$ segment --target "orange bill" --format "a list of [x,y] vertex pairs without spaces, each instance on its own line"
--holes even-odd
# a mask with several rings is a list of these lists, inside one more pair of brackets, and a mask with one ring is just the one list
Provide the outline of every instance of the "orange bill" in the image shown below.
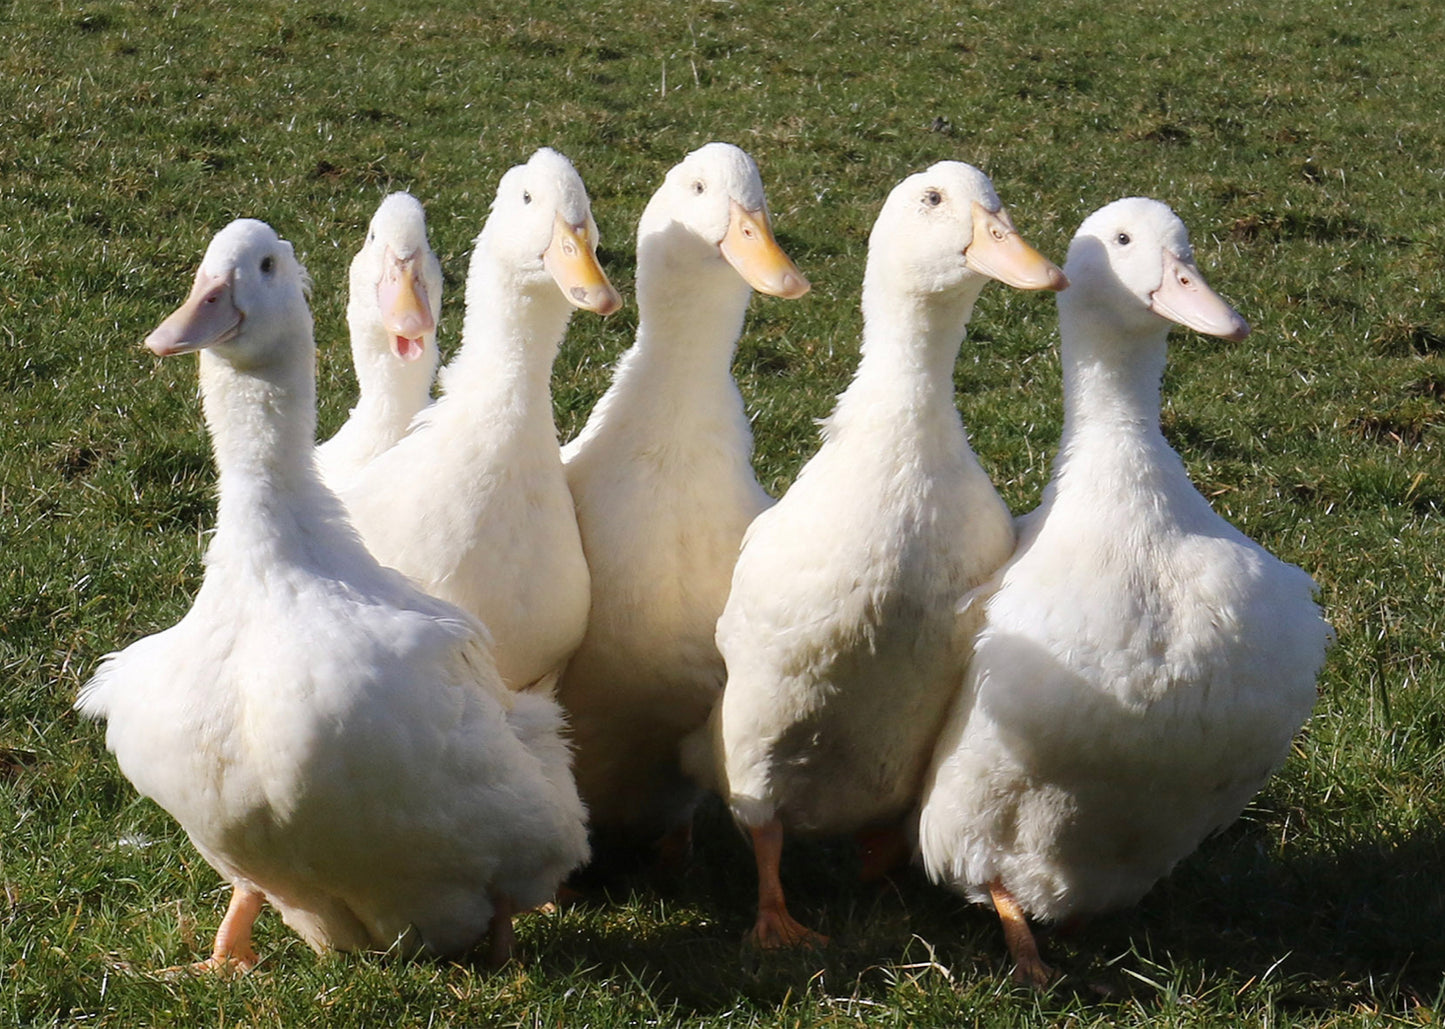
[[1069,284],[1061,269],[1038,252],[1019,235],[1004,208],[992,213],[975,200],[972,207],[973,235],[965,253],[968,266],[977,272],[1019,289],[1032,290],[1042,289],[1062,290]]
[[722,255],[752,288],[763,293],[788,299],[800,298],[810,290],[810,284],[775,240],[765,210],[747,211],[736,201],[732,201],[729,228],[720,245]]
[[597,260],[590,240],[587,225],[571,226],[560,213],[556,217],[552,241],[542,255],[544,266],[567,298],[574,306],[603,315],[611,314],[621,306],[620,296],[607,277]]

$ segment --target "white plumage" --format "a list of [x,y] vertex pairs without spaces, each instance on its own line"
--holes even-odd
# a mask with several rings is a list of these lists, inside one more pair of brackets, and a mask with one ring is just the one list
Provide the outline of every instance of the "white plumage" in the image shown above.
[[343,426],[317,449],[317,463],[324,482],[336,492],[344,490],[362,467],[396,442],[404,433],[414,417],[430,402],[432,384],[439,360],[436,339],[443,283],[441,265],[428,243],[423,205],[408,193],[396,191],[384,199],[371,220],[366,240],[351,262],[347,314],[352,359],[359,390],[358,401]]
[[685,824],[697,790],[678,769],[678,743],[707,719],[721,688],[724,672],[713,638],[744,530],[771,501],[756,481],[750,462],[753,442],[741,395],[731,375],[731,361],[752,290],[792,298],[805,294],[809,284],[773,240],[760,176],[752,159],[736,146],[711,142],[671,169],[644,211],[637,231],[639,331],[583,431],[563,452],[592,582],[591,616],[584,642],[568,664],[558,691],[573,726],[579,787],[597,830],[650,839]]
[[457,604],[481,619],[493,633],[497,666],[512,689],[550,685],[585,633],[589,603],[589,578],[557,439],[550,388],[552,364],[574,306],[607,314],[621,302],[596,261],[597,232],[583,183],[567,158],[545,147],[503,176],[488,221],[477,239],[469,270],[461,349],[440,375],[441,393],[400,441],[364,468],[342,496],[361,537],[378,560],[407,574],[428,592]]
[[859,370],[823,428],[824,442],[782,499],[749,527],[716,638],[726,663],[727,683],[714,721],[723,790],[737,819],[753,833],[760,878],[759,919],[753,935],[763,945],[799,942],[810,935],[788,917],[775,876],[782,827],[824,833],[850,832],[898,821],[911,809],[969,642],[952,615],[955,601],[1008,558],[1014,539],[1010,516],[970,448],[954,400],[952,369],[975,301],[990,276],[1027,288],[1061,287],[1062,275],[1015,234],[986,175],[968,165],[945,161],[905,180],[892,191],[872,231],[863,292],[864,335]]
[[550,700],[505,691],[492,661],[485,629],[467,613],[422,593],[367,554],[314,469],[314,351],[304,272],[288,245],[263,223],[242,219],[218,233],[207,252],[188,300],[146,342],[161,356],[199,349],[203,399],[220,478],[217,529],[207,552],[205,578],[191,609],[178,624],[107,657],[76,701],[82,713],[107,720],[107,744],[136,788],[175,816],[206,859],[235,887],[209,966],[250,966],[256,961],[249,930],[264,898],[313,946],[464,952],[491,931],[499,957],[510,944],[510,909],[545,902],[565,874],[587,857],[584,814],[571,779],[560,711]]
[[1242,339],[1249,327],[1207,285],[1194,262],[1185,227],[1163,203],[1135,197],[1110,204],[1083,222],[1064,266],[1072,286],[1059,297],[1066,421],[1060,451],[1039,507],[1021,521],[1018,552],[969,605],[986,613],[966,682],[940,738],[921,809],[920,848],[929,873],[979,901],[996,901],[1022,978],[1042,983],[1049,975],[1028,935],[1023,913],[1051,920],[1132,904],[1212,831],[1229,823],[1285,756],[1291,738],[1310,712],[1330,633],[1315,603],[1309,575],[1273,557],[1214,513],[1159,430],[1160,388],[1170,321],[1230,339]]

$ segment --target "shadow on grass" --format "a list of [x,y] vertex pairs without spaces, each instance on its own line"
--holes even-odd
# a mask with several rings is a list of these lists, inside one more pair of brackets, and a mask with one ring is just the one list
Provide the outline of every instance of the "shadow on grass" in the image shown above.
[[1445,975],[1445,887],[1439,881],[1445,834],[1440,825],[1403,839],[1358,840],[1329,852],[1276,851],[1256,829],[1238,825],[1206,846],[1145,898],[1138,908],[1101,922],[1076,940],[1080,950],[1104,956],[1128,945],[1165,963],[1192,962],[1215,974],[1229,972],[1244,980],[1261,980],[1268,974],[1300,984],[1300,1004],[1336,1008],[1360,1004],[1388,1009],[1435,1001]]
[[700,1015],[721,1015],[744,1003],[768,1010],[820,988],[832,995],[884,993],[890,972],[913,951],[927,950],[914,937],[927,934],[958,939],[958,927],[927,923],[942,911],[961,918],[987,937],[993,916],[972,918],[963,906],[929,885],[913,869],[876,884],[859,884],[857,852],[849,841],[788,840],[782,871],[791,910],[800,921],[832,937],[830,945],[816,950],[763,952],[743,942],[755,916],[756,884],[751,848],[718,802],[710,801],[698,815],[693,858],[677,873],[653,873],[643,860],[631,868],[581,877],[583,892],[531,948],[538,969],[563,978],[585,968],[588,976],[642,984],[654,1004]]
[[[1090,923],[1076,931],[1046,930],[1040,937],[1045,955],[1064,975],[1041,1001],[1046,1008],[1161,1004],[1216,989],[1270,988],[1271,1003],[1304,1011],[1369,1009],[1402,1012],[1437,999],[1445,970],[1445,893],[1438,876],[1445,835],[1440,829],[1403,840],[1364,840],[1334,853],[1277,852],[1258,827],[1242,823],[1207,844],[1134,908]],[[659,1007],[716,1016],[745,1003],[772,1010],[809,991],[883,999],[903,975],[938,974],[931,988],[1005,984],[1010,969],[995,915],[929,884],[917,868],[904,869],[880,884],[858,884],[856,856],[850,845],[790,840],[782,868],[792,910],[801,921],[831,936],[831,945],[818,951],[764,953],[742,943],[754,915],[755,883],[750,849],[719,806],[709,804],[700,815],[693,861],[679,874],[616,873],[596,882],[532,948],[538,968],[562,978],[579,972],[639,984]]]

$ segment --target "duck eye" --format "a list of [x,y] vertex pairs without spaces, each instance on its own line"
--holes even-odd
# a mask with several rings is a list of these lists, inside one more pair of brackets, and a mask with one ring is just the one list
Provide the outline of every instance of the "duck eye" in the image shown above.
[[274,257],[268,255],[260,261],[260,270],[262,274],[269,275],[273,272],[275,264]]
[[1126,232],[1120,232],[1116,237],[1116,242],[1121,246],[1126,246],[1130,244],[1131,238]]
[[691,188],[695,195],[701,195],[704,193],[706,188],[704,183],[700,180],[693,181]]
[[522,199],[524,204],[530,204],[532,201],[532,197],[529,191],[524,191],[522,195]]
[[936,190],[929,190],[924,195],[924,202],[931,207],[936,207],[940,205],[942,201],[942,196],[940,192]]

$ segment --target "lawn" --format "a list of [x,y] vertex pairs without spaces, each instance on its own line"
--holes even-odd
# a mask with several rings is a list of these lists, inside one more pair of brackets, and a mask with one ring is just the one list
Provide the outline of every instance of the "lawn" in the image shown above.
[[[672,4],[252,3],[13,3],[0,10],[0,808],[0,982],[0,1025],[367,1025],[1427,1025],[1445,1017],[1445,666],[1445,462],[1445,21],[1430,1],[1122,4],[1097,0],[850,3],[687,0]],[[835,940],[823,953],[764,956],[741,947],[754,902],[751,856],[719,806],[704,810],[692,866],[676,879],[625,878],[554,915],[519,920],[524,962],[503,968],[313,954],[271,914],[257,925],[264,964],[238,982],[157,979],[146,972],[204,955],[227,892],[166,814],[137,796],[70,703],[101,655],[178,620],[198,585],[215,483],[190,361],[155,362],[138,343],[183,297],[208,238],[235,216],[263,217],[292,242],[314,278],[323,436],[343,421],[355,391],[345,339],[345,269],[381,196],[404,187],[424,201],[447,281],[440,342],[456,346],[467,257],[501,172],[545,144],[567,153],[588,183],[612,281],[630,298],[636,218],[668,166],[711,138],[739,143],[760,163],[779,239],[815,286],[801,302],[755,298],[734,369],[754,420],[760,481],[778,495],[816,445],[816,425],[855,367],[866,232],[893,183],[940,158],[966,159],[989,172],[1025,237],[1059,262],[1082,217],[1116,197],[1143,193],[1169,202],[1190,227],[1204,273],[1256,328],[1241,345],[1175,332],[1165,387],[1164,427],[1202,491],[1241,529],[1313,575],[1338,638],[1321,679],[1318,705],[1287,764],[1235,826],[1209,842],[1135,908],[1042,941],[1064,976],[1043,994],[1011,985],[996,919],[906,871],[883,886],[858,886],[851,853],[826,841],[789,846],[783,873],[795,912]],[[976,450],[1014,511],[1030,509],[1046,480],[1062,420],[1054,306],[1050,298],[991,287],[982,296],[955,372],[959,404]],[[636,324],[632,304],[607,320],[578,314],[554,370],[554,398],[563,437],[578,430]]]

